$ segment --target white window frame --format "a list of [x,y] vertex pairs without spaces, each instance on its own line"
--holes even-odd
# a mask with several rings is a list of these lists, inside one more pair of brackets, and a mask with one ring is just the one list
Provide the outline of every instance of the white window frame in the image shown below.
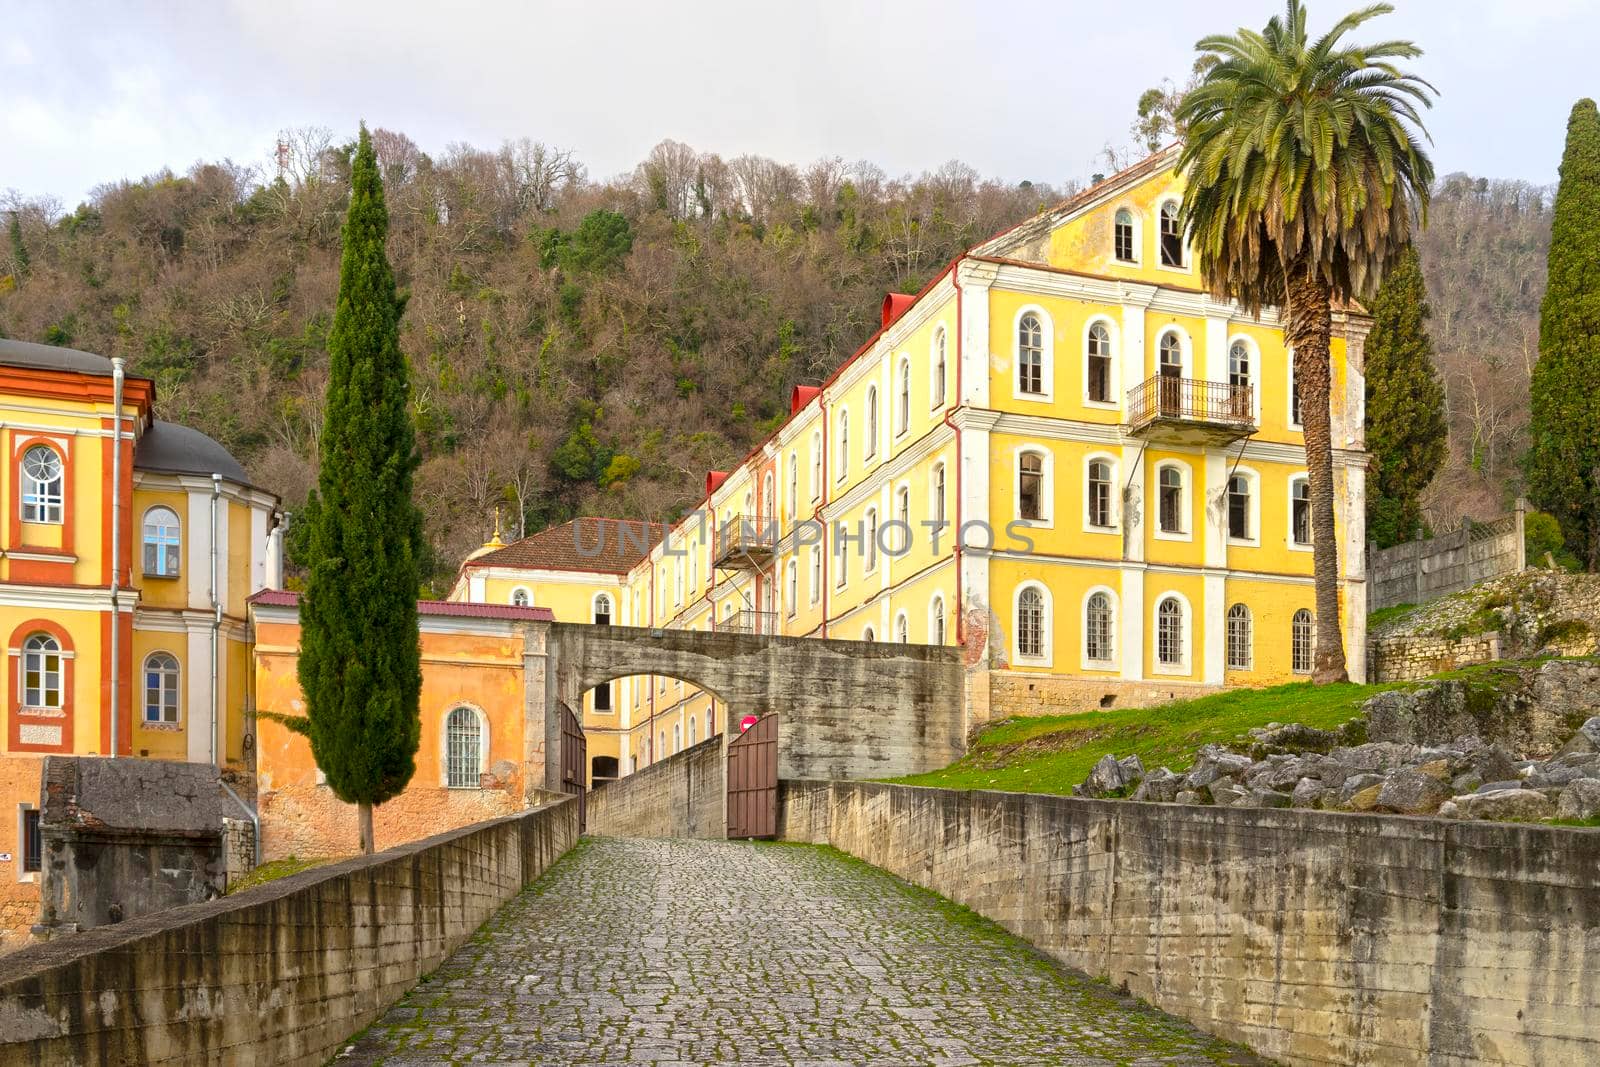
[[598,592],[591,598],[591,622],[597,625],[594,620],[600,613],[598,609],[603,600],[606,605],[606,615],[611,621],[605,625],[616,625],[615,602],[608,592]]
[[[1086,408],[1115,411],[1121,410],[1120,367],[1120,338],[1116,323],[1108,316],[1096,315],[1088,320],[1084,325],[1081,348],[1082,360],[1082,402]],[[1104,401],[1093,400],[1090,395],[1090,361],[1089,344],[1091,332],[1096,325],[1104,327],[1107,333],[1110,351],[1109,356],[1108,394],[1111,399]]]
[[[1160,593],[1153,598],[1150,635],[1151,647],[1151,668],[1153,673],[1172,676],[1186,676],[1192,673],[1192,647],[1193,611],[1187,597],[1176,591],[1168,590]],[[1176,601],[1181,609],[1179,638],[1180,660],[1176,665],[1162,662],[1160,655],[1160,613],[1162,604],[1170,599]]]
[[[488,719],[483,709],[469,702],[454,702],[449,704],[440,719],[440,783],[444,788],[452,790],[482,790],[481,778],[488,767],[491,742]],[[478,765],[477,774],[470,785],[452,785],[450,781],[450,752],[449,729],[450,720],[457,710],[465,710],[474,717],[478,730]]]
[[1233,365],[1233,348],[1241,344],[1245,347],[1250,364],[1248,379],[1251,390],[1251,413],[1253,421],[1259,424],[1261,416],[1261,377],[1262,359],[1261,348],[1255,339],[1245,334],[1234,334],[1227,339],[1226,353],[1228,381],[1231,385]]
[[[64,521],[67,465],[64,451],[45,443],[35,442],[24,449],[18,462],[19,484],[19,514],[21,522],[36,525],[62,525]],[[50,481],[41,481],[27,472],[28,458],[40,451],[48,453],[54,460],[57,470],[55,478]],[[53,484],[55,488],[53,493],[44,488]]]
[[930,341],[930,410],[938,410],[946,404],[948,395],[948,332],[942,323],[937,325],[933,331]]
[[[1112,234],[1111,263],[1126,266],[1139,266],[1142,261],[1142,215],[1137,207],[1127,202],[1114,207],[1112,213]],[[1117,215],[1125,212],[1131,221],[1132,233],[1132,249],[1133,255],[1131,259],[1123,259],[1117,254],[1116,237]]]
[[1292,349],[1287,349],[1287,363],[1285,407],[1284,415],[1288,429],[1296,431],[1303,431],[1303,411],[1301,419],[1297,419],[1295,409],[1295,393],[1297,382],[1297,376],[1294,353]]
[[[1224,661],[1226,670],[1233,671],[1248,672],[1254,669],[1253,641],[1254,633],[1254,620],[1253,613],[1248,604],[1240,601],[1229,606],[1224,617]],[[1233,653],[1234,646],[1233,633],[1236,609],[1242,609],[1246,629],[1245,652],[1245,659],[1242,664],[1234,660]]]
[[[533,603],[532,591],[525,586],[518,585],[513,588],[508,599],[508,603],[512,606],[517,607],[531,607]],[[525,603],[518,603],[519,596],[525,599]]]
[[902,610],[896,614],[894,622],[894,633],[896,643],[909,644],[909,618],[907,613]]
[[[1172,458],[1158,460],[1154,467],[1152,482],[1155,489],[1154,521],[1152,525],[1152,536],[1158,540],[1177,542],[1193,542],[1193,491],[1194,479],[1193,468],[1185,461]],[[1176,470],[1179,475],[1179,530],[1174,532],[1163,530],[1161,522],[1161,473],[1166,469]]]
[[878,438],[880,434],[880,416],[876,383],[868,385],[865,392],[866,426],[863,461],[864,463],[876,458],[878,449]]
[[793,618],[797,614],[799,598],[798,593],[798,561],[793,558],[789,558],[786,568],[787,586],[787,616]]
[[[1315,613],[1308,608],[1299,608],[1291,615],[1291,640],[1290,644],[1291,662],[1291,673],[1298,676],[1307,676],[1313,674],[1315,670],[1317,623]],[[1307,656],[1306,665],[1302,669],[1295,661],[1295,627],[1302,614],[1309,619],[1309,632],[1307,636]]]
[[819,602],[823,583],[822,576],[822,565],[823,549],[821,544],[810,546],[810,579],[808,593],[809,604],[813,606]]
[[[1114,589],[1104,585],[1095,585],[1086,590],[1081,600],[1079,617],[1082,631],[1082,638],[1080,644],[1081,668],[1086,671],[1115,671],[1119,670],[1120,646],[1118,627],[1120,612],[1119,599]],[[1088,608],[1091,600],[1096,594],[1104,595],[1107,599],[1110,616],[1108,627],[1108,639],[1112,655],[1104,660],[1090,657],[1089,642]]]
[[1193,379],[1193,345],[1189,334],[1181,325],[1169,324],[1160,329],[1157,333],[1152,351],[1154,357],[1153,376],[1160,377],[1162,365],[1161,356],[1162,341],[1169,335],[1177,339],[1180,358],[1180,379]]
[[863,628],[861,640],[864,642],[876,642],[875,631],[873,625],[869,624]]
[[1294,531],[1294,496],[1296,484],[1304,482],[1307,488],[1308,533],[1314,539],[1313,519],[1309,497],[1309,476],[1307,472],[1299,472],[1290,475],[1287,480],[1287,486],[1285,506],[1285,545],[1291,551],[1309,553],[1314,552],[1314,545],[1310,542],[1302,543],[1295,540]]
[[911,417],[911,390],[912,367],[909,355],[901,355],[896,367],[895,415],[893,437],[898,440],[909,432]]
[[[1055,476],[1053,451],[1044,444],[1029,442],[1014,447],[1012,451],[1013,519],[1030,529],[1054,529]],[[1037,520],[1022,518],[1021,503],[1021,462],[1025,455],[1037,455],[1041,461],[1040,516]]]
[[799,519],[800,510],[798,460],[798,451],[790,452],[789,461],[789,490],[788,511],[789,525],[793,525]]
[[[65,697],[72,654],[63,648],[61,641],[54,635],[42,630],[36,630],[26,635],[21,645],[17,700],[23,708],[57,711],[65,708]],[[27,700],[28,691],[27,678],[33,670],[28,663],[32,656],[40,657],[38,670],[40,684],[37,688],[41,701],[31,702]],[[49,672],[46,667],[46,658],[53,655],[57,660],[54,691],[57,699],[52,703],[45,699],[52,690],[47,683]],[[33,648],[29,646],[37,637],[49,642],[48,647]]]
[[876,506],[869,506],[863,510],[862,527],[864,542],[864,561],[863,576],[871,576],[877,572],[879,557],[877,541],[878,523],[878,514]]
[[[1050,589],[1043,582],[1036,580],[1026,580],[1014,588],[1009,619],[1012,635],[1011,641],[1012,663],[1022,666],[1047,668],[1053,666],[1053,602]],[[1023,655],[1020,643],[1020,603],[1023,595],[1026,590],[1037,590],[1041,597],[1040,655]]]
[[[1259,547],[1261,543],[1261,497],[1262,479],[1254,468],[1239,464],[1227,475],[1230,480],[1223,485],[1223,531],[1228,545],[1242,547]],[[1234,538],[1231,533],[1231,477],[1242,477],[1246,479],[1250,494],[1247,521],[1252,536],[1245,538]]]
[[930,599],[928,610],[928,643],[934,645],[945,645],[947,636],[945,609],[945,602],[942,593],[935,593]]
[[835,529],[834,534],[834,542],[831,548],[836,564],[835,585],[836,591],[845,588],[848,578],[848,556],[846,550],[844,538]]
[[688,732],[689,746],[692,747],[698,743],[698,725],[696,716],[690,715],[688,722]]
[[849,466],[849,418],[848,409],[841,407],[836,424],[836,444],[838,451],[835,481],[844,482],[848,476]]
[[[1054,398],[1054,333],[1053,320],[1044,308],[1036,304],[1027,304],[1018,309],[1013,318],[1011,330],[1011,390],[1014,400],[1031,403],[1052,403]],[[1040,324],[1041,336],[1041,391],[1037,393],[1024,392],[1020,387],[1019,370],[1021,359],[1020,326],[1023,318],[1030,314],[1037,316]]]
[[18,883],[35,883],[41,878],[44,858],[41,827],[40,871],[25,870],[27,852],[26,827],[28,813],[39,813],[37,806],[31,802],[25,801],[18,804],[16,824],[17,830],[17,850],[15,859]]
[[[947,496],[947,465],[942,459],[932,465],[929,475],[930,505],[929,520],[936,523],[948,521]],[[945,542],[941,530],[941,544]]]
[[[182,575],[182,520],[175,509],[165,504],[156,504],[146,509],[141,519],[141,562],[143,575],[149,577],[176,578]],[[161,532],[151,536],[151,516],[161,511],[172,518],[170,539]],[[166,554],[164,549],[169,546],[177,547],[178,561],[171,570],[166,569],[165,562]],[[149,566],[146,551],[152,546],[156,548],[157,567],[153,569]],[[161,531],[168,529],[167,524],[157,527]]]
[[[146,654],[141,664],[141,695],[139,721],[142,726],[158,728],[181,728],[183,721],[183,689],[182,664],[176,654],[164,649],[155,649]],[[151,660],[158,656],[164,657],[171,662],[170,671],[165,668],[158,668],[164,676],[163,684],[160,688],[161,708],[165,708],[165,682],[170,680],[174,702],[174,717],[169,720],[164,717],[150,718],[149,690],[148,679],[152,669]]]
[[1178,221],[1181,227],[1182,200],[1179,196],[1169,194],[1158,200],[1154,206],[1155,234],[1156,238],[1154,265],[1156,269],[1181,274],[1192,274],[1193,262],[1192,250],[1189,246],[1187,228],[1181,234],[1181,265],[1170,265],[1165,263],[1162,256],[1162,212],[1168,205],[1173,207]]
[[769,470],[764,474],[762,483],[763,491],[763,498],[758,509],[761,533],[764,538],[770,536],[770,527],[776,524],[777,512],[775,496],[775,480],[773,471]]
[[[1121,482],[1117,457],[1107,452],[1092,452],[1083,457],[1082,469],[1081,513],[1084,533],[1096,534],[1120,534],[1122,522]],[[1110,464],[1110,499],[1109,503],[1111,524],[1107,526],[1096,525],[1091,522],[1090,499],[1090,467],[1096,460]]]
[[820,499],[821,491],[826,475],[823,459],[823,431],[819,428],[812,433],[812,475],[810,489],[810,499],[814,502]]

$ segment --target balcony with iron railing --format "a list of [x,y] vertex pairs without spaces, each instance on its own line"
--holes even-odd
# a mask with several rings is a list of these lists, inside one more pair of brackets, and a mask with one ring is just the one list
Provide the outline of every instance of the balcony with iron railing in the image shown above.
[[771,636],[778,634],[778,613],[773,611],[761,611],[746,609],[737,612],[720,623],[718,629],[727,632]]
[[763,571],[770,567],[775,553],[777,538],[776,524],[770,520],[753,517],[736,517],[723,523],[715,534],[713,548],[713,564],[716,568],[751,571]]
[[1132,389],[1128,395],[1126,430],[1128,434],[1162,444],[1227,444],[1251,435],[1257,430],[1252,386],[1161,375],[1149,379]]

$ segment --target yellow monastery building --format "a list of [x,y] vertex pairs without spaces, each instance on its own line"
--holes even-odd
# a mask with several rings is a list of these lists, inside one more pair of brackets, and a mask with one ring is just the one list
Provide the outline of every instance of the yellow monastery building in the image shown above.
[[[967,252],[915,297],[889,296],[879,332],[821,386],[796,388],[789,419],[733,471],[710,473],[700,508],[672,527],[584,518],[503,547],[494,541],[463,564],[451,600],[549,607],[558,620],[964,646],[974,694],[972,717],[1130,705],[1233,686],[1277,684],[1310,672],[1314,626],[1309,503],[1293,369],[1275,310],[1256,317],[1206,294],[1177,218],[1183,189],[1172,147]],[[732,711],[673,678],[634,678],[585,696],[584,720],[595,779],[625,774],[716,732]],[[1364,476],[1362,344],[1370,322],[1355,313],[1334,314],[1332,418],[1344,629],[1352,676],[1364,677]]]

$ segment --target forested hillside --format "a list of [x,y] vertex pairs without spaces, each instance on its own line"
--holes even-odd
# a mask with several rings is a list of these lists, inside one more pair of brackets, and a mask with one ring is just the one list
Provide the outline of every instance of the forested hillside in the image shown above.
[[[498,505],[511,535],[581,512],[661,518],[695,501],[704,471],[736,461],[784,415],[790,385],[821,379],[872,333],[884,291],[915,292],[956,253],[1072,190],[985,180],[958,162],[915,178],[891,178],[871,164],[824,160],[803,168],[748,156],[727,160],[664,141],[630,175],[597,181],[570,155],[524,140],[491,152],[457,144],[432,159],[401,133],[375,131],[392,217],[391,258],[409,297],[402,340],[414,365],[415,411],[424,458],[417,482],[434,552],[435,590],[446,585],[462,555],[485,539]],[[104,187],[73,211],[49,202],[8,201],[8,239],[0,250],[0,334],[126,356],[134,371],[157,378],[162,415],[207,430],[240,456],[255,480],[298,507],[312,483],[350,151],[321,130],[286,133],[271,166],[255,169],[224,162]],[[1496,511],[1510,492],[1525,419],[1549,220],[1544,190],[1453,175],[1442,182],[1422,247],[1451,407],[1452,459],[1430,502],[1437,521]]]

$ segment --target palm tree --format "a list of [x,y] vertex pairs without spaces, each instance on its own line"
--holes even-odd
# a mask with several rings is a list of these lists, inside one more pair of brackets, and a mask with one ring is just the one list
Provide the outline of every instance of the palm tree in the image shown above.
[[1271,19],[1264,31],[1204,38],[1196,48],[1216,61],[1177,109],[1185,140],[1179,163],[1187,178],[1183,211],[1202,274],[1216,298],[1236,300],[1254,313],[1267,303],[1287,308],[1286,341],[1291,348],[1300,395],[1312,514],[1317,632],[1313,680],[1320,683],[1347,679],[1340,625],[1329,402],[1331,303],[1368,299],[1409,242],[1414,218],[1424,218],[1434,170],[1419,142],[1426,137],[1417,108],[1431,106],[1432,86],[1395,65],[1422,53],[1411,41],[1391,41],[1365,46],[1341,43],[1346,34],[1393,7],[1379,3],[1348,15],[1314,43],[1307,38],[1305,6],[1298,0],[1288,0],[1285,15]]

